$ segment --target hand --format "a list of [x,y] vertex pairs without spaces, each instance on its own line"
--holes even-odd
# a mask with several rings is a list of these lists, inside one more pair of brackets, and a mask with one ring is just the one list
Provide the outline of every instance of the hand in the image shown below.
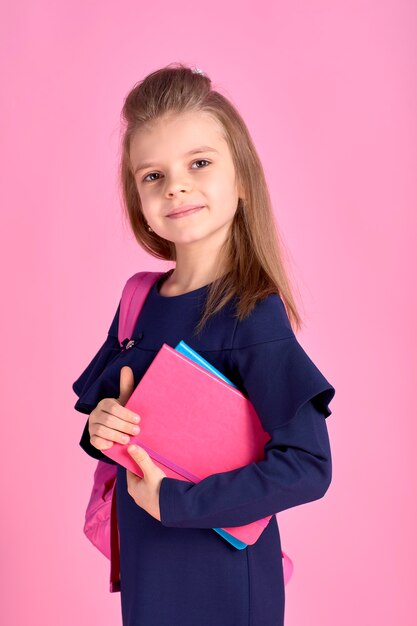
[[127,483],[127,490],[130,495],[138,506],[142,508],[159,521],[161,520],[160,514],[159,499],[160,487],[162,480],[166,475],[152,460],[148,453],[144,449],[137,445],[130,445],[127,449],[132,458],[139,466],[143,473],[143,479],[132,472],[126,469]]
[[130,439],[129,435],[135,435],[141,430],[137,425],[140,419],[134,412],[124,407],[133,392],[134,386],[134,378],[132,369],[127,366],[123,366],[120,372],[120,394],[118,399],[110,398],[102,399],[91,413],[89,417],[89,427],[90,441],[93,446],[100,450],[106,450],[112,447],[114,441],[123,444],[129,443]]

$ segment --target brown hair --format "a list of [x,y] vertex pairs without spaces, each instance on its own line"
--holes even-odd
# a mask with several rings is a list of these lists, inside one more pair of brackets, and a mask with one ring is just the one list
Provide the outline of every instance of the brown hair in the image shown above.
[[270,294],[277,293],[281,296],[293,329],[300,330],[301,319],[296,307],[286,267],[288,260],[274,215],[262,165],[247,128],[239,113],[229,100],[211,87],[211,81],[207,76],[178,62],[154,71],[133,87],[125,99],[121,115],[124,128],[121,141],[120,184],[124,208],[134,235],[140,246],[154,257],[166,260],[176,261],[175,244],[148,230],[130,161],[130,145],[133,136],[138,129],[166,115],[198,111],[209,113],[221,124],[233,159],[237,180],[244,197],[239,199],[229,236],[222,247],[218,259],[218,278],[209,286],[204,309],[196,329],[199,333],[210,316],[217,312],[236,294],[236,315],[241,321],[249,314],[257,302]]

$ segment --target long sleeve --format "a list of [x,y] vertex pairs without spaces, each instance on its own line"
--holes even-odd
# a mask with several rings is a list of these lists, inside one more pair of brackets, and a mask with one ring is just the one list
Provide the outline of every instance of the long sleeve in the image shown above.
[[332,473],[331,452],[325,417],[315,407],[310,401],[302,406],[295,417],[284,426],[275,429],[270,433],[271,437],[265,447],[265,459],[231,471],[211,475],[196,484],[167,477],[162,479],[160,491],[160,502],[161,522],[164,526],[198,528],[218,528],[244,525],[289,508],[321,498],[326,492],[331,482]]

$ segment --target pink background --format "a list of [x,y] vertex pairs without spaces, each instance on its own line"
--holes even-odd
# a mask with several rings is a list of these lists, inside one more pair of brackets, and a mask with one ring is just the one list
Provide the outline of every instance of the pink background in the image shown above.
[[247,6],[223,2],[38,2],[3,3],[0,32],[1,85],[2,197],[2,406],[1,623],[10,626],[39,623],[45,626],[121,625],[120,595],[108,593],[109,564],[83,537],[82,526],[95,463],[77,446],[86,417],[72,410],[76,397],[70,386],[104,340],[125,280],[141,269],[165,270],[171,265],[149,258],[137,245],[122,219],[116,183],[120,110],[127,91],[147,73],[177,60],[206,70],[218,88],[237,105],[247,123],[263,161],[277,217],[292,258],[293,270],[306,325],[298,339],[337,390],[328,424],[333,454],[333,482],[324,499],[279,514],[283,548],[293,558],[296,570],[286,592],[286,626],[414,625],[416,621],[416,440],[415,387],[416,315],[415,266],[417,132],[416,3],[407,0],[263,2]]

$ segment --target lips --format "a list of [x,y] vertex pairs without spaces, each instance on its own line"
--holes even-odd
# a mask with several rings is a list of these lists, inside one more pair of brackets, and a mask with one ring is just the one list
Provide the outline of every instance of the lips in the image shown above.
[[167,217],[173,218],[182,217],[182,216],[190,214],[204,208],[204,206],[202,205],[184,205],[180,207],[179,207],[167,215]]

